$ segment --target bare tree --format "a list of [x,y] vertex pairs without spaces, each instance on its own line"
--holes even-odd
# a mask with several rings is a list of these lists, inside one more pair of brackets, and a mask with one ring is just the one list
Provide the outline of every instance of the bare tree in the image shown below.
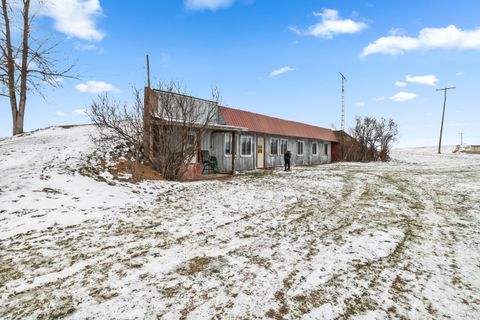
[[[143,100],[138,89],[133,89],[134,102],[132,108],[113,99],[106,94],[101,95],[91,104],[87,113],[93,123],[97,126],[99,134],[96,143],[102,148],[107,144],[121,143],[127,146],[132,160],[136,163],[143,163],[150,166],[161,174],[167,180],[178,180],[182,178],[190,162],[197,159],[202,137],[209,126],[218,115],[217,110],[219,95],[215,88],[212,92],[212,100],[204,100],[185,95],[185,88],[179,82],[170,82],[166,84],[160,84],[160,90],[145,89]],[[135,180],[134,166],[132,166],[132,174]]]
[[132,179],[137,179],[136,174],[136,164],[143,162],[145,158],[143,146],[144,138],[144,108],[143,101],[140,90],[133,88],[133,105],[131,106],[109,97],[107,93],[102,94],[95,100],[92,103],[87,111],[88,116],[97,129],[98,135],[92,137],[99,150],[107,150],[113,145],[122,145],[126,147],[126,153],[121,155],[134,162],[131,168]]
[[186,95],[182,84],[174,81],[164,84],[160,84],[160,90],[151,90],[153,98],[148,101],[155,107],[149,108],[151,112],[147,115],[148,119],[149,150],[152,166],[162,174],[166,179],[173,180],[181,179],[185,172],[189,163],[198,159],[201,155],[197,155],[203,135],[218,115],[219,92],[216,88],[212,90],[211,100],[200,99]]
[[378,154],[379,160],[384,161],[388,161],[390,158],[391,144],[395,141],[398,134],[398,125],[391,119],[387,119],[382,118],[377,122],[376,129],[376,135],[377,133],[376,139],[378,142]]
[[[54,50],[57,44],[52,44],[49,38],[38,40],[32,36],[32,26],[36,16],[31,10],[31,0],[26,0],[10,1],[1,0],[0,45],[0,83],[2,87],[0,95],[9,98],[12,116],[13,135],[23,134],[25,110],[27,102],[27,93],[32,92],[42,94],[41,90],[44,85],[48,85],[56,87],[60,86],[59,78],[68,77],[73,65],[62,69],[58,69],[58,62],[54,58]],[[15,41],[17,37],[12,36],[12,29],[18,24],[20,36],[18,38],[18,43]],[[14,14],[19,10],[21,14]],[[19,21],[14,21],[17,16]]]
[[362,162],[371,161],[388,161],[391,148],[391,144],[395,141],[398,134],[398,125],[391,119],[387,120],[383,118],[379,119],[380,120],[370,117],[364,117],[366,118],[357,117],[355,126],[349,130],[351,137],[348,139],[343,137],[343,160],[350,161],[358,161]]

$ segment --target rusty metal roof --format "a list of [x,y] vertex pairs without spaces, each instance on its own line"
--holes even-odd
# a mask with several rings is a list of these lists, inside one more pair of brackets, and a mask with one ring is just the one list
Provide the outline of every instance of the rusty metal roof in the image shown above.
[[255,113],[227,107],[219,107],[219,110],[223,118],[226,125],[242,127],[248,128],[250,131],[282,136],[305,138],[309,138],[336,142],[338,141],[333,131],[329,129],[288,120],[277,118]]

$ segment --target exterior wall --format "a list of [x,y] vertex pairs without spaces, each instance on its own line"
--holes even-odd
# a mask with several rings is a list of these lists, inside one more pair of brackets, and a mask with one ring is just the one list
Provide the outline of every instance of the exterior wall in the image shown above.
[[[270,138],[287,139],[287,149],[292,152],[292,158],[291,160],[292,166],[311,165],[315,165],[327,163],[331,162],[331,143],[320,140],[291,138],[265,135],[258,133],[247,133],[236,133],[235,154],[235,171],[249,170],[257,168],[257,146],[256,144],[258,136],[265,138],[265,168],[282,167],[284,164],[283,156],[280,152],[280,143],[279,146],[279,155],[271,155],[270,151]],[[206,140],[202,142],[203,150],[209,150],[211,155],[216,156],[220,172],[227,173],[232,171],[232,155],[225,155],[225,135],[230,133],[220,132],[212,132],[209,137],[208,148]],[[240,154],[240,137],[243,135],[252,137],[252,156],[244,156]],[[303,156],[297,155],[297,141],[304,141],[304,151]],[[312,155],[312,143],[317,142],[317,155]],[[328,155],[324,155],[324,145],[327,144],[328,151]]]
[[[190,122],[201,124],[215,122],[213,123],[218,123],[220,119],[218,109],[218,105],[216,102],[180,94],[162,91],[153,91],[156,95],[155,108],[155,115],[160,118],[165,118],[171,121],[175,120],[182,121],[187,120]],[[181,107],[177,104],[179,100],[182,105]]]
[[[291,162],[292,166],[309,165],[328,163],[332,161],[331,152],[332,154],[331,142],[313,139],[270,135],[257,132],[235,132],[235,170],[239,171],[253,169],[257,168],[257,137],[263,137],[265,145],[264,148],[264,168],[280,167],[284,165],[283,154],[281,154],[281,147],[280,142],[283,138],[287,140],[287,149],[292,152]],[[155,116],[163,120],[164,113],[164,109],[162,105],[167,99],[177,95],[160,91],[145,88],[145,116],[144,123],[146,132],[145,137],[144,146],[149,153],[154,153],[155,146],[153,139],[155,139],[155,124],[151,121]],[[225,155],[225,136],[232,133],[212,130],[207,131],[202,137],[197,136],[197,148],[200,150],[209,150],[210,155],[215,156],[217,159],[220,172],[228,173],[232,171],[232,155]],[[222,126],[225,122],[222,116],[218,110],[218,106],[216,102],[195,98],[196,97],[183,96],[184,101],[188,102],[193,106],[197,113],[193,118],[197,122],[201,124],[207,120],[206,115],[210,113],[214,124]],[[241,136],[249,136],[252,138],[251,150],[251,155],[241,155],[240,144]],[[277,154],[271,154],[271,138],[275,138],[279,141]],[[303,155],[298,155],[297,150],[297,145],[298,141],[304,141],[303,151]],[[312,143],[317,142],[317,154],[312,154]],[[192,164],[201,162],[198,152],[197,156],[192,159]],[[324,149],[325,144],[329,153],[325,156]],[[238,130],[244,130],[239,127],[234,127]],[[230,126],[227,130],[234,128]],[[195,133],[195,128],[191,130]]]
[[[244,133],[236,134],[237,149],[236,153],[237,157],[236,158],[235,167],[236,171],[249,170],[256,168],[256,134],[249,132]],[[240,145],[240,141],[241,136],[247,136],[251,137],[252,141],[251,150],[251,155],[241,155]]]
[[212,144],[211,140],[212,138],[212,130],[207,130],[203,135],[201,138],[199,145],[200,150],[209,150],[210,154],[212,154],[211,146]]
[[226,156],[224,148],[225,138],[225,132],[214,132],[211,136],[210,154],[216,156],[218,163],[219,171],[223,173],[231,172],[232,168],[232,161],[231,156]]
[[[255,169],[256,159],[256,138],[255,134],[251,133],[241,133],[235,132],[235,171],[239,171]],[[228,132],[215,132],[211,134],[210,154],[215,156],[217,159],[220,172],[227,173],[232,171],[232,155],[225,155],[225,136],[232,133]],[[252,137],[252,153],[250,156],[242,155],[240,153],[240,137],[243,135]]]
[[[273,136],[249,132],[241,133],[235,132],[235,171],[240,171],[249,170],[257,168],[257,137],[264,137],[265,145],[264,151],[265,163],[265,168],[284,167],[284,162],[280,147],[280,142],[283,138],[287,140],[287,150],[290,150],[292,154],[291,163],[292,166],[315,165],[327,163],[331,162],[331,142],[304,138]],[[200,150],[209,150],[210,155],[217,158],[219,171],[222,173],[230,173],[232,170],[232,155],[225,155],[225,136],[233,133],[229,132],[223,132],[208,130],[198,143]],[[240,136],[248,136],[252,137],[252,154],[249,156],[240,154]],[[278,151],[277,155],[271,155],[271,138],[279,139]],[[303,155],[297,155],[297,141],[304,141],[304,146]],[[312,155],[312,146],[313,142],[317,142],[317,155]],[[328,156],[324,154],[325,145],[327,145]]]
[[[322,164],[331,162],[331,142],[306,138],[288,137],[265,135],[265,141],[266,145],[265,147],[266,167],[278,167],[284,165],[283,154],[281,154],[280,146],[280,142],[283,138],[287,140],[287,150],[290,150],[292,154],[291,161],[291,166],[312,165]],[[272,137],[279,140],[278,155],[271,155],[271,141]],[[303,155],[298,155],[297,145],[298,141],[303,141]],[[317,144],[317,153],[315,156],[312,152],[312,146],[315,141]],[[324,154],[324,145],[327,144],[327,155]]]

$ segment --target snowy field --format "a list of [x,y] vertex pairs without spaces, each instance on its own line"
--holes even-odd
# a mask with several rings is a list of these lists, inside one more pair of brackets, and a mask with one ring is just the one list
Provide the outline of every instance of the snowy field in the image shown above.
[[98,177],[88,165],[92,148],[88,135],[89,127],[77,127],[69,129],[53,128],[0,142],[0,319],[194,319],[480,319],[480,155],[436,154],[434,148],[397,150],[393,162],[360,164],[344,163],[294,169],[289,174],[279,170],[243,174],[229,180],[186,183],[152,181],[133,185],[110,180],[108,174]]

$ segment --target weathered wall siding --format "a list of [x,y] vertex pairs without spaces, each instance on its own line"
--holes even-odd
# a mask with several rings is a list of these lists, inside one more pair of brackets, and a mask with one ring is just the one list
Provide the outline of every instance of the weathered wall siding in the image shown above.
[[[243,134],[252,137],[252,156],[240,156],[240,138],[241,134],[236,133],[236,152],[235,171],[255,169],[257,162],[257,136],[264,137],[265,141],[264,156],[265,154],[265,167],[268,168],[284,166],[283,155],[270,155],[270,138],[287,139],[287,149],[292,152],[291,162],[292,166],[310,165],[320,164],[330,162],[331,156],[331,143],[320,140],[291,138],[279,137],[253,133]],[[221,172],[231,172],[232,158],[224,154],[224,149],[225,133],[221,132],[213,132],[210,136],[209,146],[210,154],[217,157],[219,168]],[[297,155],[297,143],[299,140],[304,141],[304,145],[303,156]],[[317,155],[312,155],[312,143],[317,141]],[[328,147],[328,155],[324,155],[324,146],[326,143]],[[279,153],[280,151],[280,142],[279,144]]]
[[[213,121],[215,123],[219,123],[220,117],[217,102],[187,96],[183,96],[162,91],[156,91],[157,98],[156,101],[156,115],[161,118],[165,118],[172,119],[172,113],[174,113],[173,119],[176,118],[181,121],[187,117],[194,122],[205,123]],[[182,108],[176,104],[178,102],[177,97],[180,97],[180,101],[182,104]],[[186,113],[183,108],[187,109]],[[189,114],[186,117],[185,113]],[[168,108],[168,110],[164,109]]]
[[231,156],[225,156],[224,151],[224,145],[225,133],[219,132],[214,132],[211,136],[211,146],[210,153],[216,157],[218,162],[218,166],[220,171],[225,173],[231,171]]
[[[320,164],[328,162],[328,157],[323,154],[324,142],[320,140],[307,139],[287,138],[287,149],[291,151],[292,154],[291,161],[292,166],[310,165],[315,164]],[[283,155],[270,155],[271,149],[270,139],[272,138],[285,139],[284,137],[270,136],[266,136],[266,163],[267,167],[275,167],[284,165]],[[304,141],[303,155],[297,155],[297,145],[298,141]],[[317,155],[312,155],[312,143],[317,141]],[[280,151],[280,145],[279,147],[279,153]]]
[[328,148],[328,155],[326,157],[326,162],[330,163],[331,161],[332,144],[331,142],[327,142]]
[[[217,158],[220,172],[231,172],[232,168],[232,157],[225,155],[224,145],[225,141],[225,133],[221,132],[216,132],[212,134],[211,143],[212,149],[210,150],[211,154],[216,156]],[[238,171],[253,169],[255,169],[256,153],[255,134],[246,134],[252,137],[252,156],[244,156],[240,155],[240,135],[237,133],[235,136],[236,153],[235,164],[235,170]]]
[[211,146],[212,130],[207,130],[201,139],[200,144],[200,149],[203,150],[209,150],[211,154],[211,151],[212,153]]

